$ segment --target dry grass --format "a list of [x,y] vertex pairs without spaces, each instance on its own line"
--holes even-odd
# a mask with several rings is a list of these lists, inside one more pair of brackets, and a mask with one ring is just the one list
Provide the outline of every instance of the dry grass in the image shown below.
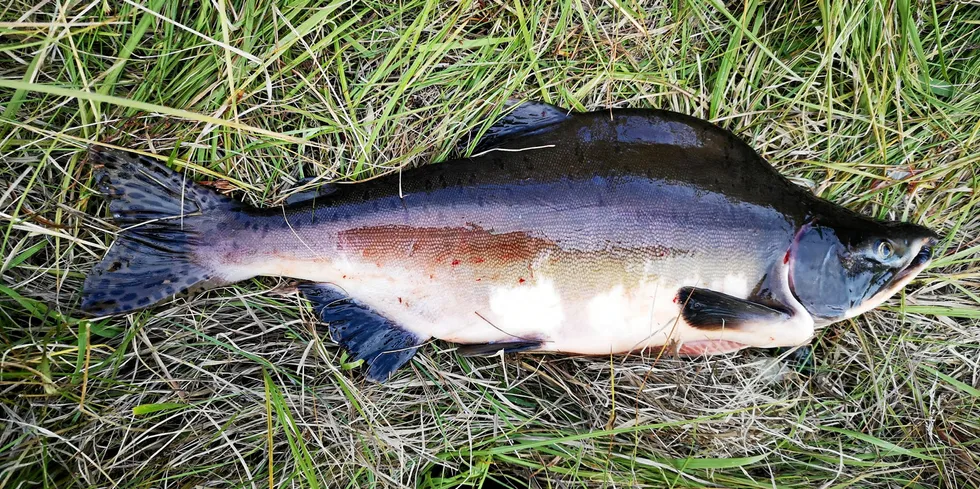
[[[190,7],[163,0],[11,0],[0,6],[0,257],[0,487],[446,487],[503,484],[513,487],[840,487],[980,487],[980,174],[980,8],[966,3],[889,1],[770,3],[592,1],[332,2],[314,6],[302,0],[206,2]],[[397,167],[444,159],[467,131],[490,120],[509,96],[539,99],[578,109],[618,106],[664,107],[704,117],[736,131],[794,180],[849,207],[875,215],[921,222],[945,234],[935,265],[884,308],[824,330],[815,341],[816,372],[802,376],[765,351],[690,361],[619,356],[603,360],[534,354],[465,360],[436,343],[384,387],[368,383],[314,324],[306,305],[274,279],[254,280],[118,319],[83,322],[77,312],[81,280],[113,238],[83,158],[85,145],[99,141],[172,155],[198,178],[227,180],[237,196],[255,205],[277,205],[304,179],[364,178]]]

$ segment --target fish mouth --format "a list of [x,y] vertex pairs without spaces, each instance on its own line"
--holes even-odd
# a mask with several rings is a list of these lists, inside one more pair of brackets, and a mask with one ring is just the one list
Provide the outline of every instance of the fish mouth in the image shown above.
[[[850,307],[832,308],[826,308],[820,313],[808,308],[818,328],[835,322],[862,314],[876,307],[903,288],[932,262],[934,247],[938,241],[938,237],[933,233],[921,235],[910,242],[911,251],[915,255],[900,269],[893,269],[891,277],[882,280],[876,293],[857,302],[851,302]],[[797,284],[794,270],[801,237],[807,227],[803,227],[796,235],[784,259],[784,265],[788,270],[788,278],[789,290],[795,300],[804,303],[801,292],[796,286],[801,285],[807,287],[824,287],[820,283],[812,284]],[[825,260],[833,258],[828,254]]]
[[906,267],[899,272],[892,280],[892,284],[902,284],[902,285],[927,267],[932,260],[933,249],[938,239],[934,237],[929,237],[924,240],[915,256]]
[[876,307],[907,285],[911,280],[928,266],[932,260],[933,248],[939,239],[931,236],[923,239],[918,243],[920,247],[915,256],[908,265],[895,275],[887,286],[862,304],[847,311],[844,315],[844,319],[862,314]]

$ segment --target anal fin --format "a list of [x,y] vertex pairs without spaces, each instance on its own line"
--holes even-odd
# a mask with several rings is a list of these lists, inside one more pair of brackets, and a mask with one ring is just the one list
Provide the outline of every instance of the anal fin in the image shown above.
[[517,340],[513,341],[491,343],[473,344],[460,345],[456,351],[463,356],[490,356],[502,351],[505,353],[510,353],[526,351],[537,349],[541,346],[542,342],[534,340]]
[[385,382],[392,373],[409,361],[426,339],[408,331],[365,305],[358,303],[334,287],[327,284],[303,284],[298,287],[306,298],[314,304],[314,310],[321,321],[328,324],[332,339],[340,344],[357,360],[363,359],[368,366],[366,374],[369,379],[379,382]]
[[708,289],[689,287],[684,287],[679,290],[675,300],[682,307],[682,316],[685,322],[693,327],[706,330],[727,329],[738,329],[748,326],[763,323],[772,323],[788,321],[791,317],[789,313],[761,304]]

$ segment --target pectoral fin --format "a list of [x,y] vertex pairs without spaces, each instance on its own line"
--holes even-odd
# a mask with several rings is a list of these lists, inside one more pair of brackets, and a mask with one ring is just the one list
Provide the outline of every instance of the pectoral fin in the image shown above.
[[770,324],[788,321],[791,317],[789,313],[768,306],[707,289],[691,287],[684,287],[679,290],[675,300],[682,308],[682,317],[686,323],[693,327],[706,330],[729,329],[741,329],[751,325]]
[[368,366],[367,377],[372,380],[380,382],[386,381],[392,373],[410,360],[425,339],[406,330],[370,308],[357,302],[332,286],[325,284],[304,284],[299,287],[304,296],[313,303],[315,312],[323,322],[328,324],[332,339],[342,345],[357,360],[363,359]]

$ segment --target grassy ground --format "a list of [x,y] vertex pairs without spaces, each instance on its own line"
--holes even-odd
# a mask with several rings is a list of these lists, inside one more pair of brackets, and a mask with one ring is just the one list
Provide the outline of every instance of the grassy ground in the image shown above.
[[[166,0],[7,0],[0,13],[0,487],[490,487],[495,481],[512,487],[840,487],[980,487],[980,90],[980,7],[946,1],[780,2],[639,2],[627,0],[549,2],[384,0],[314,4],[303,0],[217,0],[190,7]],[[516,355],[493,359],[463,359],[436,343],[385,387],[367,383],[313,323],[307,306],[276,279],[253,280],[119,319],[86,323],[77,313],[81,280],[111,242],[103,201],[94,192],[83,149],[95,140],[171,155],[197,178],[216,180],[252,205],[277,206],[304,179],[360,178],[448,157],[458,138],[491,119],[509,96],[543,100],[579,110],[612,106],[663,107],[707,118],[739,133],[794,181],[861,212],[928,225],[945,234],[935,265],[884,308],[823,330],[815,342],[816,372],[802,376],[764,351],[697,360]]]

